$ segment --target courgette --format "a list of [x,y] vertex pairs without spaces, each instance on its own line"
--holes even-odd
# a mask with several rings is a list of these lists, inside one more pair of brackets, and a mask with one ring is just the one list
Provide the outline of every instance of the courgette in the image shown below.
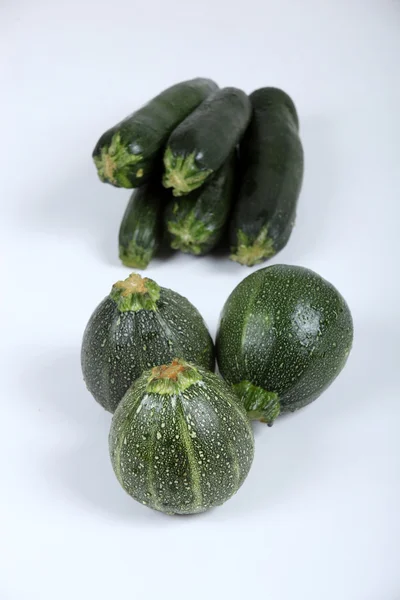
[[253,111],[251,121],[240,146],[241,183],[232,220],[230,244],[231,248],[231,259],[245,265],[252,266],[270,258],[282,249],[289,240],[295,221],[297,201],[302,185],[304,163],[303,158],[303,150],[298,131],[298,117],[294,103],[286,93],[276,88],[261,88],[250,95]]
[[163,213],[169,194],[159,183],[150,182],[133,191],[122,220],[119,232],[119,257],[123,264],[131,268],[145,269],[157,251],[163,235],[162,227]]
[[131,383],[146,370],[169,361],[178,356],[213,371],[215,364],[213,343],[203,319],[195,307],[184,297],[171,290],[160,287],[156,282],[133,273],[126,280],[117,282],[112,288],[110,295],[103,300],[91,316],[84,333],[81,352],[81,360],[83,375],[88,389],[94,397],[106,410],[113,413]]
[[183,197],[172,199],[168,205],[165,214],[166,227],[169,233],[171,247],[191,254],[200,255],[207,253],[217,244],[224,230],[233,202],[235,182],[236,160],[236,152],[234,152],[224,165],[201,187]]
[[233,291],[226,302],[222,312],[217,337],[217,355],[219,368],[224,379],[233,385],[236,392],[242,399],[250,418],[257,419],[270,423],[280,414],[300,408],[315,400],[332,382],[344,367],[352,345],[353,335],[353,325],[350,310],[343,298],[334,286],[312,271],[298,266],[276,265],[256,271],[244,279]]
[[252,430],[244,409],[228,385],[213,373],[182,360],[175,360],[169,364],[156,367],[146,372],[130,387],[113,416],[109,439],[111,462],[120,484],[134,499],[151,508],[170,514],[187,514],[198,513],[223,503],[236,493],[248,474],[254,456],[254,442]]
[[163,181],[164,187],[172,187],[174,196],[184,195],[201,186],[211,174],[218,170],[234,150],[244,131],[250,119],[251,111],[251,106],[249,98],[243,91],[236,88],[229,87],[216,91],[212,94],[175,129],[169,138],[164,156],[165,171]]
[[168,88],[154,98],[144,106],[107,131],[101,136],[94,149],[93,156],[100,180],[118,187],[131,188],[139,186],[149,180],[161,159],[164,146],[174,128],[198,106],[212,92],[217,89],[217,85],[209,79],[198,78],[179,83]]

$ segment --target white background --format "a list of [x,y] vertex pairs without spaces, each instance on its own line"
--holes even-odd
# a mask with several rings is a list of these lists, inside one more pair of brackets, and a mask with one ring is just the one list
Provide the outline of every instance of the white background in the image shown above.
[[[3,0],[0,10],[0,57],[1,345],[0,600],[98,600],[114,598],[324,600],[398,600],[400,595],[399,272],[400,172],[400,1],[378,0],[293,1],[247,0],[153,1]],[[307,166],[296,226],[288,246],[272,261],[310,266],[334,284],[346,298],[354,314],[355,344],[346,368],[325,395],[304,410],[277,421],[272,429],[256,425],[256,457],[249,478],[236,496],[220,508],[196,517],[170,517],[151,511],[129,498],[118,485],[109,463],[107,439],[111,417],[94,402],[82,382],[79,358],[81,335],[90,314],[115,281],[129,275],[117,260],[117,231],[130,192],[99,183],[90,155],[99,134],[166,87],[194,76],[209,76],[222,85],[235,85],[249,92],[263,85],[281,86],[293,96],[299,111]],[[234,286],[252,271],[226,260],[177,256],[166,262],[154,261],[147,275],[187,296],[201,311],[214,335],[221,306]]]

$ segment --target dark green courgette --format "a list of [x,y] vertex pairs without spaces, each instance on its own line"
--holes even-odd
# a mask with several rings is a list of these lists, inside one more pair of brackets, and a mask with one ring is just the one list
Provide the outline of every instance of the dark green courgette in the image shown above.
[[124,281],[117,282],[113,287],[110,294],[100,304],[91,316],[84,333],[81,352],[81,361],[84,378],[88,389],[97,401],[108,411],[113,412],[132,382],[146,370],[169,361],[178,356],[213,371],[215,364],[213,343],[203,319],[195,307],[184,297],[171,290],[160,287],[156,282],[133,273]]
[[183,197],[172,199],[168,205],[165,214],[166,228],[169,234],[171,247],[191,254],[200,255],[207,253],[217,244],[224,230],[233,202],[235,182],[236,160],[236,152],[234,152],[224,165],[200,188]]
[[231,154],[242,135],[250,119],[251,111],[251,105],[248,96],[241,90],[231,87],[215,91],[173,131],[168,141],[164,157],[165,172],[163,180],[164,187],[172,187],[174,196],[184,195],[201,186],[212,173],[218,170]]
[[100,180],[118,187],[132,188],[143,184],[149,179],[161,160],[163,150],[169,136],[176,126],[192,112],[211,93],[219,87],[210,79],[198,78],[177,84],[165,90],[137,111],[104,133],[97,143],[93,152],[93,157]]
[[163,234],[162,225],[163,213],[167,200],[170,195],[160,184],[151,182],[133,191],[122,220],[119,232],[119,257],[123,264],[131,268],[145,269],[155,254],[161,242]]
[[303,173],[303,151],[298,132],[298,116],[292,100],[285,92],[276,88],[261,88],[250,95],[253,111],[252,119],[240,146],[241,183],[231,225],[231,259],[245,265],[252,266],[266,260],[274,255],[286,245],[290,236],[295,220],[297,202],[302,183]]
[[198,513],[223,503],[236,493],[248,474],[254,456],[254,442],[252,430],[245,411],[229,386],[218,376],[194,365],[181,360],[174,360],[171,364],[156,367],[144,373],[127,392],[114,414],[109,437],[110,456],[115,473],[121,485],[134,499],[151,508],[170,514],[187,514]]
[[291,412],[306,405],[316,399],[332,382],[344,367],[352,345],[353,335],[353,326],[351,314],[346,302],[334,286],[312,271],[301,267],[284,265],[275,265],[257,271],[246,278],[234,289],[226,302],[222,312],[217,338],[217,355],[220,372],[242,398],[249,417],[271,423],[280,413]]

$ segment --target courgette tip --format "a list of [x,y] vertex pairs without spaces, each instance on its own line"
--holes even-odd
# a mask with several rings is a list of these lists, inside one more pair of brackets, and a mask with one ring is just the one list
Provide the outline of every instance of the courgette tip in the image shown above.
[[120,255],[120,259],[123,265],[127,267],[132,269],[132,268],[141,270],[145,270],[147,267],[149,263],[149,261],[140,259],[139,257],[131,258],[133,257],[121,257]]
[[272,257],[276,254],[276,250],[274,248],[272,239],[268,237],[268,227],[264,227],[253,241],[243,232],[239,229],[237,236],[237,245],[231,248],[231,252],[230,259],[242,265],[250,267],[259,264]]
[[200,245],[196,244],[191,241],[185,241],[177,239],[172,239],[170,245],[173,250],[177,250],[182,252],[188,254],[199,256],[202,254],[202,249]]
[[175,395],[180,393],[195,383],[201,380],[201,375],[195,366],[179,358],[175,358],[170,364],[157,366],[152,369],[148,380],[146,390],[150,393],[155,393],[163,395]]
[[257,420],[271,426],[280,413],[281,409],[278,395],[276,393],[267,391],[260,387],[255,385],[248,381],[244,381],[233,385],[234,392],[240,399],[243,404],[248,416],[249,420]]
[[167,228],[170,235],[170,246],[175,250],[195,255],[201,255],[204,251],[204,247],[207,243],[211,234],[210,232],[202,222],[196,220],[192,211],[187,215],[178,221],[167,221]]
[[135,252],[129,251],[127,252],[125,248],[120,247],[119,253],[119,257],[123,265],[129,268],[142,270],[146,269],[151,260],[152,254],[151,252],[148,252],[137,250]]
[[112,138],[110,144],[102,146],[99,152],[93,155],[93,158],[100,180],[105,183],[109,183],[115,187],[132,188],[135,186],[132,182],[135,178],[143,179],[144,171],[142,167],[138,167],[138,163],[144,160],[142,154],[132,154],[129,149],[129,146],[125,144],[121,138],[120,133],[116,133]]
[[178,197],[187,194],[201,186],[213,171],[210,169],[200,169],[196,164],[196,154],[192,153],[186,156],[176,156],[169,147],[165,150],[164,159],[165,172],[163,178],[163,185],[167,188],[172,188],[173,196]]
[[117,282],[113,285],[110,296],[116,303],[120,312],[132,311],[136,312],[140,310],[157,310],[157,302],[160,296],[160,287],[156,282],[148,278],[143,278],[137,273],[131,273],[128,278]]

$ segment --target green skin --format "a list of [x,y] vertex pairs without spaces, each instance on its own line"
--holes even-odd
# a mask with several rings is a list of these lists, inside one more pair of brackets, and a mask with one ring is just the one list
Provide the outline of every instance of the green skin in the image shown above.
[[108,411],[114,412],[121,399],[133,381],[149,368],[170,361],[177,355],[213,371],[215,364],[213,343],[203,319],[195,307],[185,298],[171,290],[160,287],[151,279],[142,279],[138,274],[132,274],[129,278],[114,285],[110,295],[103,300],[91,316],[84,333],[81,352],[81,362],[84,379],[88,389],[97,401]]
[[240,145],[241,183],[231,225],[231,259],[244,265],[251,266],[258,264],[272,257],[286,245],[290,237],[295,221],[297,203],[302,184],[304,165],[303,150],[298,131],[298,116],[292,100],[285,92],[276,88],[262,88],[250,94],[253,110],[252,119]]
[[110,455],[115,473],[123,489],[136,500],[153,509],[169,514],[190,514],[199,513],[225,502],[240,488],[250,470],[254,453],[254,441],[251,426],[245,411],[230,387],[217,376],[197,366],[176,359],[171,365],[145,372],[126,393],[113,417],[109,439]]
[[191,80],[179,83],[165,90],[137,111],[104,133],[96,144],[93,153],[93,159],[101,181],[119,187],[130,188],[137,187],[148,181],[161,162],[165,144],[175,127],[218,87],[212,80],[201,78]]
[[119,231],[119,258],[125,266],[132,268],[145,269],[157,251],[163,236],[162,226],[163,210],[169,194],[159,183],[148,183],[135,190],[132,194],[124,214]]
[[222,236],[233,202],[235,182],[236,152],[202,187],[183,197],[171,200],[167,207],[165,215],[166,228],[169,234],[171,248],[195,255],[201,255],[205,254],[214,248]]
[[204,184],[208,177],[219,169],[232,153],[247,127],[251,114],[251,105],[248,96],[241,90],[231,87],[215,91],[173,131],[168,141],[164,157],[165,174],[163,180],[163,186],[173,188],[173,195],[178,196],[185,195]]
[[292,412],[312,402],[332,383],[346,363],[353,342],[353,325],[350,311],[344,299],[332,285],[313,271],[300,267],[284,265],[275,265],[257,271],[246,278],[236,287],[227,300],[222,312],[217,338],[217,358],[220,371],[225,380],[232,384],[245,405],[250,418],[258,419],[271,424],[280,413]]

